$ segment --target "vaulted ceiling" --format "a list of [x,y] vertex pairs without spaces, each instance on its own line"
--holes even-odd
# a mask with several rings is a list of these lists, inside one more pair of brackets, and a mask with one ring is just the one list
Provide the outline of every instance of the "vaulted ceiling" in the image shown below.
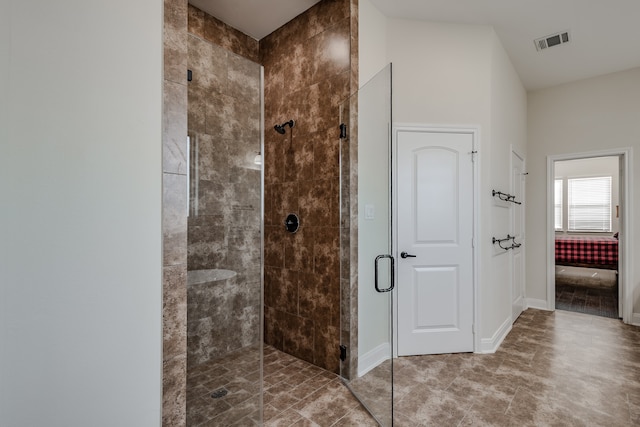
[[[532,90],[632,68],[640,67],[640,25],[636,22],[640,16],[640,1],[635,0],[386,0],[368,0],[388,17],[393,18],[492,26],[501,40],[526,88]],[[315,4],[318,0],[189,0],[193,4],[256,39],[260,39]],[[569,30],[571,42],[540,51],[536,50],[534,39]]]

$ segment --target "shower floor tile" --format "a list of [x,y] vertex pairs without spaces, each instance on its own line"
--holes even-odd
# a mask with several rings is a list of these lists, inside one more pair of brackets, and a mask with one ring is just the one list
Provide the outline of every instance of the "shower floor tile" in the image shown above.
[[262,395],[264,410],[261,424],[260,409],[260,392],[259,349],[257,346],[236,352],[223,358],[188,368],[187,381],[187,427],[218,426],[289,426],[293,425],[316,426],[377,426],[377,424],[344,385],[338,376],[309,363],[282,352],[270,346],[264,346],[264,390]]
[[363,408],[344,385],[340,377],[334,374],[268,346],[264,348],[264,426],[271,426],[377,426],[377,424]]
[[191,427],[212,426],[260,426],[260,354],[258,345],[240,350],[225,357],[194,366],[189,366],[187,374],[187,426]]

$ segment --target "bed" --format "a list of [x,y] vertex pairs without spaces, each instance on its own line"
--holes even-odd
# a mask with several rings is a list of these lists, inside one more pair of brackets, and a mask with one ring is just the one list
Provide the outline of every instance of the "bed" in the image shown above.
[[614,237],[588,236],[573,236],[557,235],[555,241],[555,259],[556,265],[572,266],[581,267],[618,270],[618,239]]

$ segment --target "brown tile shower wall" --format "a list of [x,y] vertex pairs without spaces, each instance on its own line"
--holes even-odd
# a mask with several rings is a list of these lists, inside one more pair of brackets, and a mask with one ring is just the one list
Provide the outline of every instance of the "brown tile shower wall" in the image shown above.
[[341,272],[342,294],[341,308],[342,312],[341,337],[341,342],[348,348],[346,360],[342,363],[341,376],[348,379],[356,379],[357,371],[358,339],[358,230],[358,206],[357,202],[358,194],[358,98],[357,94],[359,86],[358,76],[359,72],[358,27],[359,5],[357,0],[350,0],[351,14],[350,64],[351,76],[350,99],[343,103],[342,117],[347,127],[347,137],[342,144],[342,176],[341,199],[342,206],[341,223]]
[[[352,89],[351,48],[351,2],[347,0],[324,0],[260,41],[260,56],[265,72],[265,343],[334,372],[339,373],[340,317],[341,313],[340,250],[341,227],[340,208],[339,120],[340,104],[347,99]],[[288,233],[282,224],[288,213],[298,213],[301,223],[300,230],[294,234]],[[273,124],[296,120],[295,127],[282,136],[272,129]]]
[[259,63],[259,45],[258,41],[226,24],[216,18],[189,4],[188,9],[188,32],[193,35],[216,45],[228,51],[244,57],[254,62]]
[[[188,67],[192,72],[192,80],[188,86],[188,123],[192,163],[191,180],[192,205],[188,222],[188,270],[215,269],[232,270],[238,274],[232,279],[188,288],[187,362],[189,366],[200,364],[259,342],[260,336],[261,296],[261,178],[260,167],[253,162],[261,147],[261,91],[260,66],[254,61],[257,56],[257,42],[229,27],[194,7],[189,6]],[[239,51],[240,55],[228,49]]]
[[162,421],[163,426],[186,426],[186,350],[187,296],[186,292],[187,250],[186,173],[187,92],[186,77],[187,55],[187,0],[164,0],[164,66],[163,107],[163,221],[162,225],[163,231],[163,398]]

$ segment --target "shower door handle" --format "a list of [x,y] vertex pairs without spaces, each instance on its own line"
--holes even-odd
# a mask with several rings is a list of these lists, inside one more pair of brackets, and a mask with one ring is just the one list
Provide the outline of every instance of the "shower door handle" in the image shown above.
[[[375,260],[374,284],[376,292],[382,293],[389,292],[393,290],[395,285],[395,271],[394,273],[395,266],[395,262],[393,256],[388,254],[378,255]],[[386,259],[390,259],[391,264],[390,279],[390,285],[388,288],[382,289],[379,288],[379,261],[382,259]]]

